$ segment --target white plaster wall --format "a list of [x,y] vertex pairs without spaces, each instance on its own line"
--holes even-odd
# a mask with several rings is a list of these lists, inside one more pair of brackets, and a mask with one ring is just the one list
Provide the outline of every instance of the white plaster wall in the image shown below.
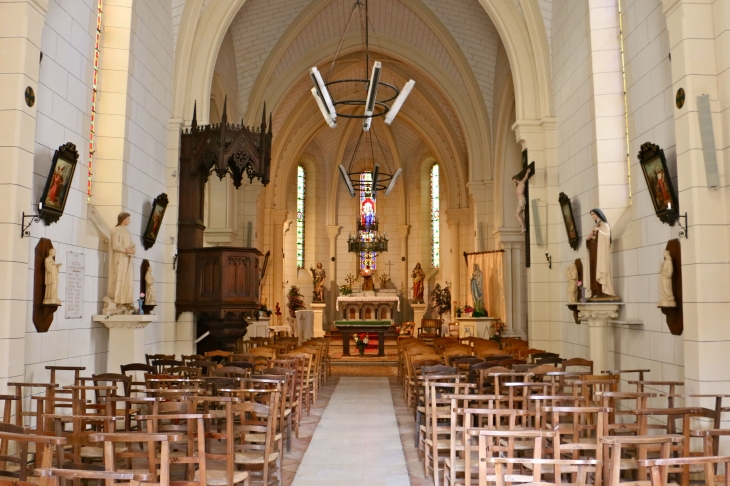
[[[636,156],[642,143],[650,141],[664,148],[671,172],[676,174],[676,162],[672,88],[665,17],[659,0],[624,0],[624,22],[633,204],[629,209],[628,223],[623,230],[614,222],[613,265],[614,287],[625,303],[617,321],[641,323],[638,327],[613,323],[608,333],[609,366],[622,369],[648,368],[652,370],[651,380],[683,380],[683,338],[670,335],[663,316],[656,307],[658,296],[658,272],[663,250],[668,240],[677,236],[676,231],[661,222],[655,215]],[[591,148],[595,141],[595,128],[592,121],[594,72],[591,66],[591,41],[587,0],[554,0],[552,40],[556,115],[558,120],[558,189],[571,196],[581,235],[586,235],[593,227],[588,212],[598,201],[595,155]],[[553,315],[559,315],[560,326],[531,337],[539,345],[560,351],[563,356],[589,357],[587,325],[576,325],[564,303],[567,299],[565,285],[558,286],[560,303],[553,307]],[[553,263],[553,272],[559,272],[559,282],[565,282],[564,272],[567,264],[577,258],[587,259],[583,237],[577,253],[569,248],[560,213],[551,215],[550,240],[560,242],[560,264]],[[624,90],[618,84],[613,91],[620,93]]]
[[[65,269],[67,251],[85,253],[84,318],[64,319],[64,305],[57,311],[49,333],[36,333],[31,318],[30,300],[25,338],[25,379],[43,382],[48,379],[46,365],[79,365],[87,367],[86,375],[105,371],[108,330],[91,322],[91,316],[100,312],[102,299],[107,289],[107,244],[101,240],[86,219],[86,188],[91,101],[92,62],[96,17],[96,2],[89,0],[58,1],[51,0],[42,35],[43,60],[40,71],[41,80],[37,93],[39,122],[36,131],[33,203],[39,199],[45,183],[54,150],[67,141],[75,143],[80,155],[64,215],[59,222],[47,227],[37,224],[33,227],[28,249],[31,254],[27,295],[32,296],[33,251],[40,237],[50,238],[57,250],[57,261],[62,264],[58,295],[65,302]],[[138,0],[132,24],[130,91],[131,115],[126,123],[128,144],[125,149],[129,162],[124,172],[126,195],[122,205],[133,216],[130,228],[137,251],[135,262],[135,289],[139,288],[139,267],[143,258],[150,260],[157,283],[158,306],[154,313],[161,316],[161,323],[149,325],[146,332],[146,351],[164,350],[166,342],[172,347],[171,323],[175,320],[165,290],[170,284],[163,279],[163,251],[170,241],[163,228],[153,249],[145,252],[140,238],[154,197],[165,190],[166,125],[169,118],[172,77],[172,18],[169,2]],[[69,377],[60,373],[59,379],[66,384]],[[103,97],[103,79],[98,82]]]

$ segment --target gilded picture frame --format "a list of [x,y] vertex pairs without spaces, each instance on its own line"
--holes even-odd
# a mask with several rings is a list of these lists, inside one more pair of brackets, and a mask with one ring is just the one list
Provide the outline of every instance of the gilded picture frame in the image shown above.
[[561,192],[559,195],[559,202],[568,239],[569,244],[573,250],[577,250],[579,244],[580,238],[572,208],[571,200],[565,193]]
[[158,235],[162,227],[162,223],[167,206],[169,202],[168,196],[163,192],[154,199],[147,224],[142,236],[143,241],[143,245],[146,250],[150,249],[155,243]]
[[66,203],[70,192],[79,155],[75,145],[69,142],[61,146],[55,151],[45,186],[38,204],[39,215],[47,226],[58,221],[64,212]]
[[647,142],[642,145],[638,155],[650,198],[657,216],[663,222],[673,226],[677,220],[679,212],[679,205],[677,196],[667,164],[663,149],[651,142]]

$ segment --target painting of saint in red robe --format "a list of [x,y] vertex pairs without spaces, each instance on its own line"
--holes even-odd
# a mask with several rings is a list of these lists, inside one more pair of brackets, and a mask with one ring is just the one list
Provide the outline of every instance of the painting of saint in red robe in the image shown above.
[[51,177],[50,185],[48,191],[44,204],[46,206],[61,209],[71,181],[69,179],[68,175],[72,173],[70,164],[59,158],[56,165],[56,168]]

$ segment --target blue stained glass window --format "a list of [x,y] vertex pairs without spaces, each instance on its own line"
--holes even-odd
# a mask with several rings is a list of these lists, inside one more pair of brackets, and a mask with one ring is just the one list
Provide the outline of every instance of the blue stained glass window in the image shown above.
[[297,268],[304,268],[305,220],[305,170],[300,164],[297,169],[297,211],[296,234],[297,266]]
[[[375,235],[375,231],[365,229],[377,222],[376,215],[376,201],[372,196],[372,172],[363,172],[360,176],[361,185],[360,192],[360,214],[362,229],[360,232],[361,241],[372,241]],[[361,269],[365,269],[368,265],[372,270],[376,270],[376,253],[372,252],[361,252]]]
[[431,230],[431,245],[432,267],[436,268],[439,267],[440,257],[440,189],[439,168],[439,164],[434,164],[431,169],[430,176],[430,186],[431,190],[430,199],[431,203],[430,208]]

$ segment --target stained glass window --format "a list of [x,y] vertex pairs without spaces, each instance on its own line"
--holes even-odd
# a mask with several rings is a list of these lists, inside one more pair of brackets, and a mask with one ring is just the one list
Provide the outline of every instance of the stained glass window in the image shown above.
[[297,268],[304,268],[305,220],[305,170],[300,164],[297,168],[297,215],[296,238],[297,260]]
[[[372,172],[362,172],[360,178],[361,182],[360,195],[360,212],[361,222],[359,234],[362,241],[372,241],[377,231],[376,206],[376,200],[372,196]],[[368,265],[372,270],[376,270],[376,253],[372,252],[361,252],[361,269],[365,269]]]
[[431,169],[430,176],[430,184],[431,192],[430,197],[431,205],[430,209],[431,229],[432,267],[435,268],[439,267],[440,255],[440,191],[439,168],[438,164],[434,164]]

